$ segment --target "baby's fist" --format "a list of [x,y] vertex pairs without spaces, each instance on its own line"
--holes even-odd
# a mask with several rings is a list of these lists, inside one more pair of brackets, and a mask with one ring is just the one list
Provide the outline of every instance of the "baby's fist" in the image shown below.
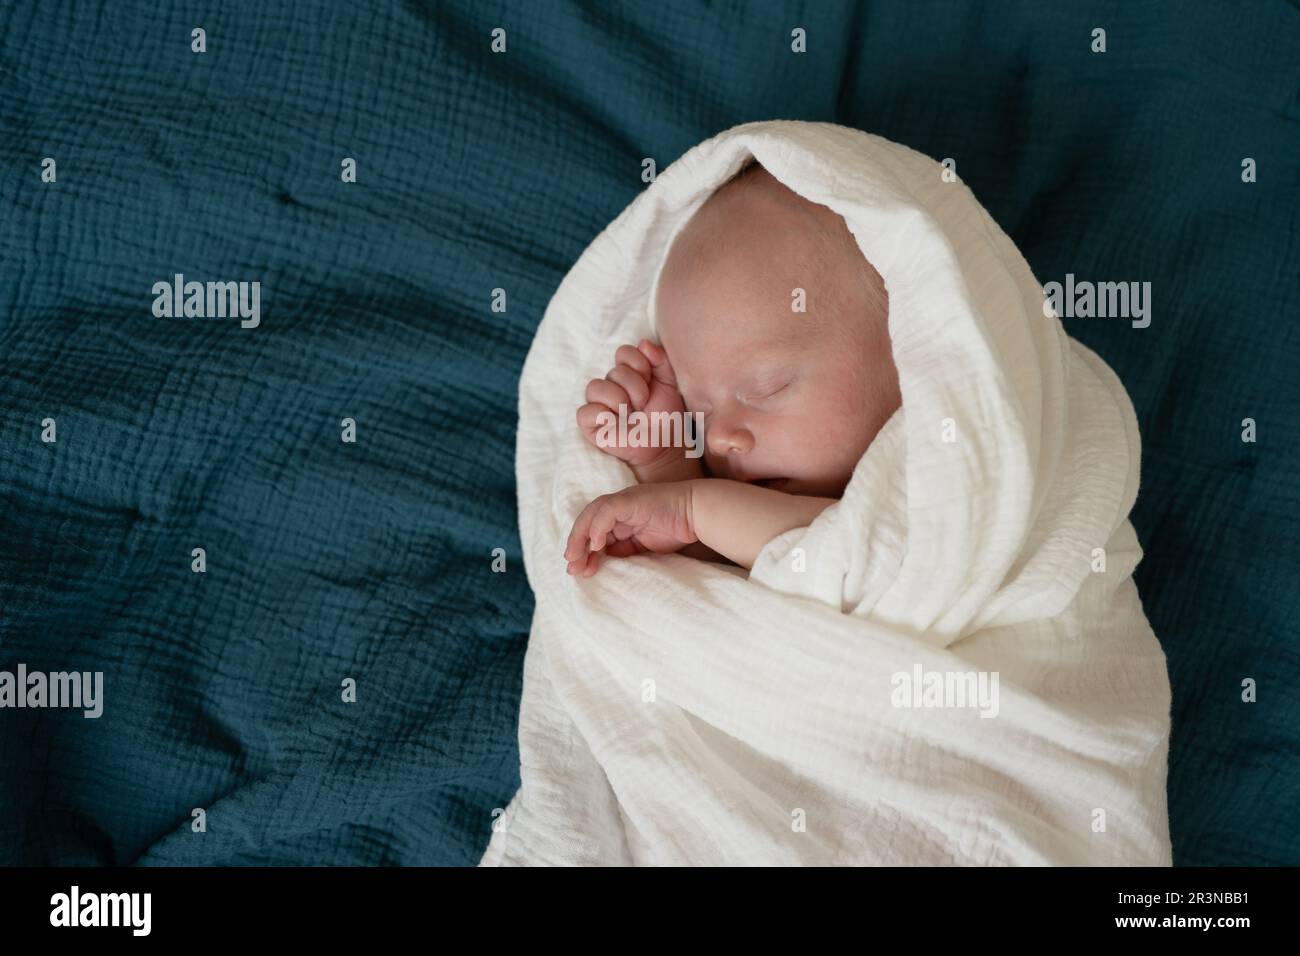
[[604,440],[610,432],[609,424],[613,424],[613,434],[617,434],[618,409],[621,404],[629,411],[684,414],[685,409],[667,353],[658,345],[644,338],[638,346],[624,345],[616,350],[614,368],[602,379],[591,379],[586,390],[586,403],[577,410],[577,421],[584,435],[592,445],[634,467],[651,464],[670,455],[682,456],[682,449],[647,446],[621,446]]

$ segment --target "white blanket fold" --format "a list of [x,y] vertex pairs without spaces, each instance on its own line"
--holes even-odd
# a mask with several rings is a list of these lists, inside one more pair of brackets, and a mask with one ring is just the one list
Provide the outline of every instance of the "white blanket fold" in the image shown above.
[[[1171,700],[1164,656],[1146,620],[1131,574],[1142,553],[1128,516],[1138,491],[1139,439],[1132,406],[1114,373],[1043,310],[1044,293],[1019,252],[961,182],[945,181],[937,161],[878,137],[828,124],[780,121],[740,125],[695,147],[664,171],[588,248],[564,280],[546,311],[521,376],[516,469],[523,558],[536,601],[520,713],[521,788],[497,821],[482,864],[1170,864],[1165,788]],[[889,329],[904,402],[863,456],[842,499],[814,521],[767,544],[751,572],[674,555],[607,560],[590,580],[568,578],[561,550],[577,513],[594,497],[632,484],[630,469],[586,444],[573,419],[587,380],[605,374],[617,345],[654,335],[653,289],[672,238],[709,194],[753,156],[794,191],[841,214],[889,292]]]

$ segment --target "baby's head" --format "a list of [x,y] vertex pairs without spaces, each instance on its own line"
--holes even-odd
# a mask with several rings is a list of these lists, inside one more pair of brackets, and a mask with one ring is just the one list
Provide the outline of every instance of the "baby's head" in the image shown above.
[[[864,258],[841,216],[801,197],[754,161],[709,197],[675,239],[655,290],[658,331],[688,410],[705,414],[705,461],[712,476],[765,483],[789,493],[839,498],[871,441],[902,402],[887,328],[888,300],[882,278]],[[804,290],[804,311],[799,311],[798,289]]]

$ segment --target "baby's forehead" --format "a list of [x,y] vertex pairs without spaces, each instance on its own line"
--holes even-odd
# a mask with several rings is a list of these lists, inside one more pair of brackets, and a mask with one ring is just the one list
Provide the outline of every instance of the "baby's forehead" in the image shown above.
[[840,326],[861,326],[861,312],[884,313],[879,277],[863,256],[843,216],[796,193],[759,166],[714,191],[675,237],[655,286],[657,325],[666,338],[706,340],[721,348],[732,348],[738,334],[781,339],[786,346],[800,345],[799,336],[840,339]]
[[813,202],[793,191],[756,163],[711,194],[675,238],[659,282],[674,282],[710,271],[739,280],[758,270],[764,275],[805,286],[812,281],[833,281],[862,268],[864,261],[843,217],[827,207]]
[[701,313],[720,317],[734,312],[785,319],[783,326],[802,325],[792,319],[802,316],[815,321],[842,307],[850,296],[864,262],[854,246],[847,254],[810,229],[795,215],[791,215],[791,227],[783,230],[774,227],[781,215],[774,215],[761,229],[742,222],[705,242],[673,249],[661,272],[656,290],[657,312],[666,317],[682,312],[698,318]]

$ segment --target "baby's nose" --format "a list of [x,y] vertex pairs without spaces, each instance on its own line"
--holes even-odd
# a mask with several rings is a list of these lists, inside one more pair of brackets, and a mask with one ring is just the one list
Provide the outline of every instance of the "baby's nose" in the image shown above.
[[746,453],[752,450],[754,443],[753,436],[747,429],[740,427],[734,427],[716,423],[707,431],[706,440],[708,450],[713,454],[719,456],[726,456],[733,453]]

